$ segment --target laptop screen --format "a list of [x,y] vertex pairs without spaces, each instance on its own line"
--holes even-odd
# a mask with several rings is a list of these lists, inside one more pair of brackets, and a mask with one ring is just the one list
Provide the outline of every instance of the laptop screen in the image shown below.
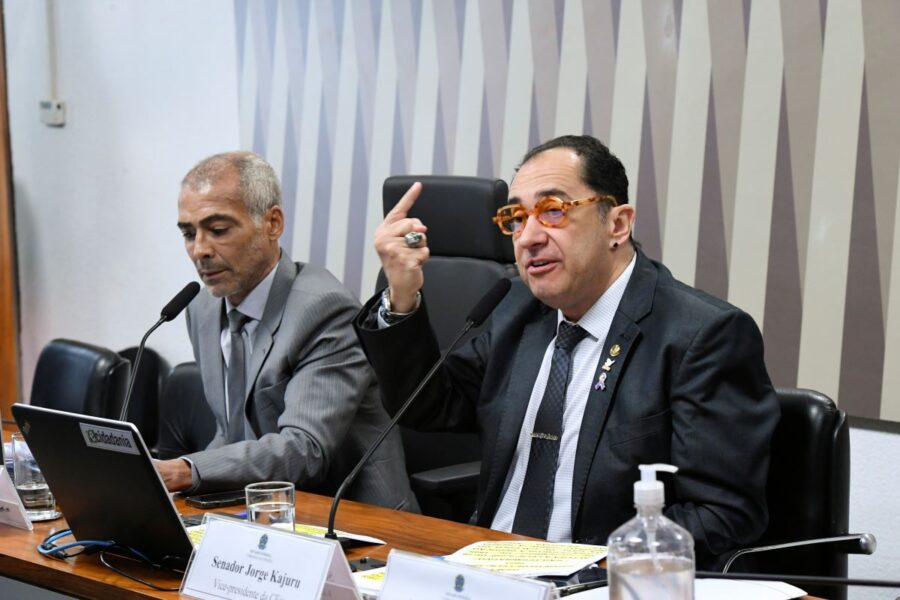
[[12,412],[61,510],[77,540],[109,540],[138,550],[157,564],[174,565],[187,563],[192,550],[191,542],[173,503],[153,463],[149,452],[136,427],[129,423],[15,403]]

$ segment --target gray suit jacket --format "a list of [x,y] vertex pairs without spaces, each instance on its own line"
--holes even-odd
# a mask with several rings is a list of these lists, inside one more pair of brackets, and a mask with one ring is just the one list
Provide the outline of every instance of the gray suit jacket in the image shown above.
[[[357,342],[350,323],[360,304],[327,270],[292,261],[283,250],[262,318],[254,334],[244,411],[248,424],[248,440],[226,445],[225,386],[220,334],[224,317],[224,301],[203,290],[187,309],[187,324],[196,360],[201,372],[205,394],[217,421],[217,433],[207,449],[185,456],[194,463],[200,478],[199,491],[235,488],[254,481],[283,480],[295,482],[300,489],[330,495],[389,421],[382,406],[373,374]],[[348,492],[347,498],[393,508],[414,510],[418,508],[406,474],[400,435],[394,430],[374,454]]]

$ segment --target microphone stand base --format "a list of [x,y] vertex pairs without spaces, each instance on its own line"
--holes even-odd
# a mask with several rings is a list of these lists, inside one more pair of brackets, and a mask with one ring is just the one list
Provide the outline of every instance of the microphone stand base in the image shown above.
[[369,557],[361,557],[363,558],[348,561],[350,566],[351,572],[359,572],[366,571],[386,566],[386,562],[382,560]]

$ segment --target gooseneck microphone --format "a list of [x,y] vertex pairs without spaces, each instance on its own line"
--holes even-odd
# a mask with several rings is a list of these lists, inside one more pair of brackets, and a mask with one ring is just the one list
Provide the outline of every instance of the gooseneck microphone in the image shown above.
[[470,311],[466,319],[466,323],[453,341],[443,352],[440,357],[432,367],[396,413],[390,422],[352,470],[342,482],[333,499],[328,520],[328,530],[325,537],[338,540],[338,536],[334,533],[334,525],[338,505],[347,488],[351,485],[364,465],[403,416],[412,403],[417,397],[465,334],[469,332],[472,328],[481,325],[506,295],[511,287],[510,279],[499,279]]
[[131,371],[125,398],[119,419],[121,421],[126,421],[133,388],[144,348],[147,340],[151,333],[157,329],[161,324],[172,320],[179,315],[200,291],[200,285],[196,282],[190,282],[163,307],[160,314],[160,318],[144,335],[139,345]]

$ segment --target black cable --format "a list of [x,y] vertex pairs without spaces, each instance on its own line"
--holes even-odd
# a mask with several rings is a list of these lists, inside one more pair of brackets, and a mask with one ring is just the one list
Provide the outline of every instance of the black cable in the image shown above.
[[[61,539],[72,534],[71,528],[49,534],[37,547],[38,552],[43,556],[59,560],[63,560],[83,554],[88,554],[99,551],[100,561],[104,566],[125,577],[159,591],[179,591],[180,587],[167,587],[159,586],[122,570],[107,561],[106,552],[110,551],[126,558],[131,557],[155,571],[159,570],[178,574],[183,577],[185,571],[165,564],[174,562],[177,558],[168,556],[164,558],[159,568],[145,555],[137,549],[119,544],[110,540],[92,540],[74,541],[59,545],[55,543]],[[78,548],[72,552],[67,551]]]
[[[130,573],[118,568],[111,563],[107,561],[106,553],[109,549],[102,549],[99,554],[100,560],[103,565],[120,575],[158,591],[180,591],[180,586],[176,587],[166,587],[157,585]],[[140,554],[135,554],[140,560],[144,564],[154,570],[156,569],[152,562],[148,560]],[[133,549],[126,547],[116,547],[119,549],[127,550],[133,552]]]

